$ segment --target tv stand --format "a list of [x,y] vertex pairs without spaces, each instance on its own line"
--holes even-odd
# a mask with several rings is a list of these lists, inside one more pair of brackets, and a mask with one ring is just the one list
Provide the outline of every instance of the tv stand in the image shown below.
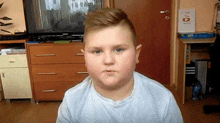
[[83,35],[68,35],[64,33],[65,34],[56,34],[42,35],[32,35],[29,37],[30,41],[43,41],[41,42],[50,41],[74,41],[78,40],[77,41],[81,40],[82,42],[83,38]]

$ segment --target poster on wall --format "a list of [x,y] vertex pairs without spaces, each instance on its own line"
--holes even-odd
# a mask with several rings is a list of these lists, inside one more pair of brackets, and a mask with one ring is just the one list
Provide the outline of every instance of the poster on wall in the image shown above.
[[189,10],[184,9],[180,9],[179,12],[178,27],[178,32],[181,33],[190,33],[195,32],[195,9],[187,9]]

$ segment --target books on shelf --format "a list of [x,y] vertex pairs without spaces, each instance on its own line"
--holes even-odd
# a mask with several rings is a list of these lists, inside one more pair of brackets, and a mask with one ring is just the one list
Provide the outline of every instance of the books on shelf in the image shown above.
[[3,55],[8,55],[21,54],[26,54],[26,53],[25,49],[17,49],[10,48],[6,49],[1,49],[0,54]]

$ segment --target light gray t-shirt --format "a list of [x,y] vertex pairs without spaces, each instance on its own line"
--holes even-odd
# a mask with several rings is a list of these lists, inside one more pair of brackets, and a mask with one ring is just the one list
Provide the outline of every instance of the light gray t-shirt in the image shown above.
[[119,101],[114,101],[110,99],[104,97],[97,93],[93,86],[91,81],[91,77],[87,77],[83,82],[66,91],[64,98],[59,108],[58,112],[57,123],[118,123],[182,123],[183,121],[181,113],[177,104],[171,92],[159,83],[153,80],[148,78],[140,73],[134,72],[134,88],[131,95],[123,100]]

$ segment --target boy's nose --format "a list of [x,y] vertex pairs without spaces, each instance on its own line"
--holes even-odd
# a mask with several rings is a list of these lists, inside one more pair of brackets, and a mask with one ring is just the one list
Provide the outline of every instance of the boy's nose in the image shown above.
[[110,53],[106,53],[104,56],[104,57],[103,61],[105,65],[113,65],[115,62],[114,56]]

